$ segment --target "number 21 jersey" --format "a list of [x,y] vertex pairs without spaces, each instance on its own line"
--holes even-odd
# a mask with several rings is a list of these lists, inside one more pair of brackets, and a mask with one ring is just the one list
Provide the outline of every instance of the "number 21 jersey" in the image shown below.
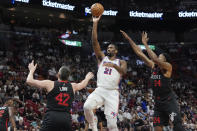
[[118,59],[112,60],[114,61],[110,60],[109,59],[106,55],[102,61],[99,66],[97,74],[97,87],[102,87],[108,89],[118,89],[118,87],[120,80],[121,77],[119,72],[114,68],[105,66],[102,65],[105,63],[112,63],[118,65],[116,66],[120,66],[120,60]]
[[57,111],[68,112],[69,114],[72,104],[72,103],[74,99],[74,95],[72,86],[69,82],[65,81],[55,81],[54,84],[54,88],[48,93],[47,98],[47,111]]

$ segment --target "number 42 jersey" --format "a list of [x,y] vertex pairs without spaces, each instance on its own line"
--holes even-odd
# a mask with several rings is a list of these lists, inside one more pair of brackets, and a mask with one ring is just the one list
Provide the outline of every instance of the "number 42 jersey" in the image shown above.
[[109,59],[106,55],[102,61],[99,66],[97,74],[97,87],[100,87],[108,89],[117,89],[119,88],[119,84],[121,76],[119,72],[114,68],[105,66],[102,65],[105,63],[112,63],[118,65],[116,66],[120,66],[120,59],[116,59],[112,61],[113,60],[109,60]]
[[74,99],[74,94],[73,89],[71,83],[70,83],[66,81],[55,81],[54,84],[54,88],[48,93],[47,98],[47,111],[58,111],[67,112],[69,113],[72,106],[72,103]]

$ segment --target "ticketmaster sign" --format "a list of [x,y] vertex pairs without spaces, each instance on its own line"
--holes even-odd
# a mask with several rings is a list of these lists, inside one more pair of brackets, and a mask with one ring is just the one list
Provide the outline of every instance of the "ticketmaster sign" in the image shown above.
[[197,17],[197,12],[190,12],[184,11],[180,11],[178,14],[179,17]]
[[163,15],[163,13],[155,13],[157,12],[153,13],[149,13],[134,11],[130,11],[129,14],[130,17],[135,17],[148,18],[161,18]]
[[[119,11],[109,10],[104,10],[103,15],[110,16],[116,16],[118,12]],[[85,8],[85,13],[90,14],[91,14],[91,9],[88,7]]]
[[52,2],[49,0],[43,0],[42,3],[43,6],[45,6],[49,7],[62,9],[67,10],[73,11],[75,7],[75,6],[67,4],[58,3],[56,2]]
[[[18,2],[29,3],[29,0],[15,0],[16,1]],[[14,2],[14,0],[11,2],[15,3]]]

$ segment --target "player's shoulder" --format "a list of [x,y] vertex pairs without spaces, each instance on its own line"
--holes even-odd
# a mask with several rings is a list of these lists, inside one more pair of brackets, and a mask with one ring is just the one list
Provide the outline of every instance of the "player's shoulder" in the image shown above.
[[120,64],[126,64],[128,63],[124,60],[120,60]]
[[55,82],[51,80],[46,80],[42,81],[46,84],[46,87],[51,86],[49,87],[53,87]]

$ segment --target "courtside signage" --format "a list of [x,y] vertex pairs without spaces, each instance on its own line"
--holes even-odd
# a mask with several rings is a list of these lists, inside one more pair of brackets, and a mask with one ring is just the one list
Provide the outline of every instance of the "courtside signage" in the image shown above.
[[78,41],[74,41],[66,40],[59,39],[59,41],[60,41],[64,44],[69,46],[73,46],[80,47],[82,46],[82,42]]
[[130,11],[129,14],[130,17],[135,17],[148,18],[161,18],[163,15],[163,13],[159,13],[155,12],[153,13],[149,13],[134,11]]
[[[109,10],[104,10],[103,15],[110,16],[116,16],[118,12],[119,11]],[[85,13],[90,14],[91,14],[91,9],[89,7],[85,7]]]
[[[143,45],[138,45],[142,50],[146,50],[146,47]],[[155,50],[155,45],[148,45],[150,49]]]
[[64,4],[56,2],[52,2],[49,0],[43,0],[42,3],[43,6],[45,6],[49,7],[62,9],[67,10],[73,11],[75,7],[75,6],[68,4]]

